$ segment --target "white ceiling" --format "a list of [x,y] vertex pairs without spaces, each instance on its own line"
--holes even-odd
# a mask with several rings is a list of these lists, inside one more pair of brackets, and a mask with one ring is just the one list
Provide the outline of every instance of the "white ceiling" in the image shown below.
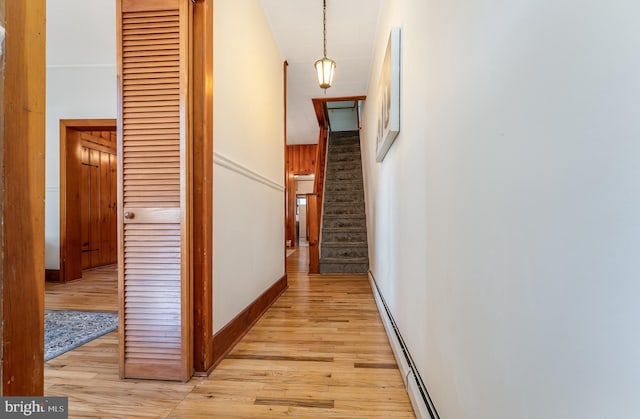
[[366,95],[372,60],[374,41],[380,6],[380,0],[327,0],[327,56],[337,62],[333,86],[325,92],[318,85],[313,64],[323,56],[322,23],[322,0],[261,0],[268,21],[283,58],[288,62],[287,111],[287,144],[308,144],[317,142],[318,126],[311,99],[323,97],[329,98],[362,95]]

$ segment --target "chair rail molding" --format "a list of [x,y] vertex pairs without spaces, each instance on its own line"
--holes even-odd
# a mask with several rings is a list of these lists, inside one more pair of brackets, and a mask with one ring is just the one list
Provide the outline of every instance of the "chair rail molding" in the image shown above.
[[243,176],[281,192],[285,192],[285,187],[280,183],[272,180],[235,161],[232,159],[217,152],[214,152],[214,164],[223,167]]

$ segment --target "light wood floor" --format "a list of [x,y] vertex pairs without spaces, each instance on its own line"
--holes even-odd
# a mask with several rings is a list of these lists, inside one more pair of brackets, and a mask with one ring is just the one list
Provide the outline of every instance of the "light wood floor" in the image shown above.
[[50,309],[57,309],[91,311],[118,311],[117,265],[110,265],[85,271],[83,275],[83,279],[74,281],[68,283],[46,282],[45,287],[45,308]]
[[[208,378],[195,378],[186,383],[118,379],[117,334],[113,332],[45,363],[45,395],[50,396],[69,396],[70,417],[139,418],[269,418],[286,417],[309,418],[329,417],[352,418],[371,418],[414,417],[406,392],[381,323],[366,276],[306,276],[306,248],[288,257],[289,288]],[[107,267],[88,272],[83,280],[64,285],[47,283],[46,308],[113,310],[117,307],[117,288],[114,267]]]

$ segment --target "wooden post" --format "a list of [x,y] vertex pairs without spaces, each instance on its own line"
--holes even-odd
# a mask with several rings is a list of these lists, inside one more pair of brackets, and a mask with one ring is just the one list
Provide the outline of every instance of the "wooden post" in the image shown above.
[[318,195],[314,193],[315,194],[308,194],[307,203],[307,220],[309,227],[309,274],[319,274],[319,225],[320,224],[318,207],[319,205]]
[[6,28],[3,56],[4,60],[2,115],[4,131],[0,133],[0,202],[2,215],[0,278],[2,289],[2,396],[43,396],[44,376],[44,224],[45,76],[45,0],[11,1],[0,2],[2,26]]

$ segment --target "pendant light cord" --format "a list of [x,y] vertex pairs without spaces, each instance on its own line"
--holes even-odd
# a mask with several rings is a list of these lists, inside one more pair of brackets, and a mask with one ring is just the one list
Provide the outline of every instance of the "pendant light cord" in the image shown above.
[[326,0],[323,0],[323,38],[324,42],[323,47],[324,57],[327,57],[327,49],[326,44],[327,46],[326,31]]

